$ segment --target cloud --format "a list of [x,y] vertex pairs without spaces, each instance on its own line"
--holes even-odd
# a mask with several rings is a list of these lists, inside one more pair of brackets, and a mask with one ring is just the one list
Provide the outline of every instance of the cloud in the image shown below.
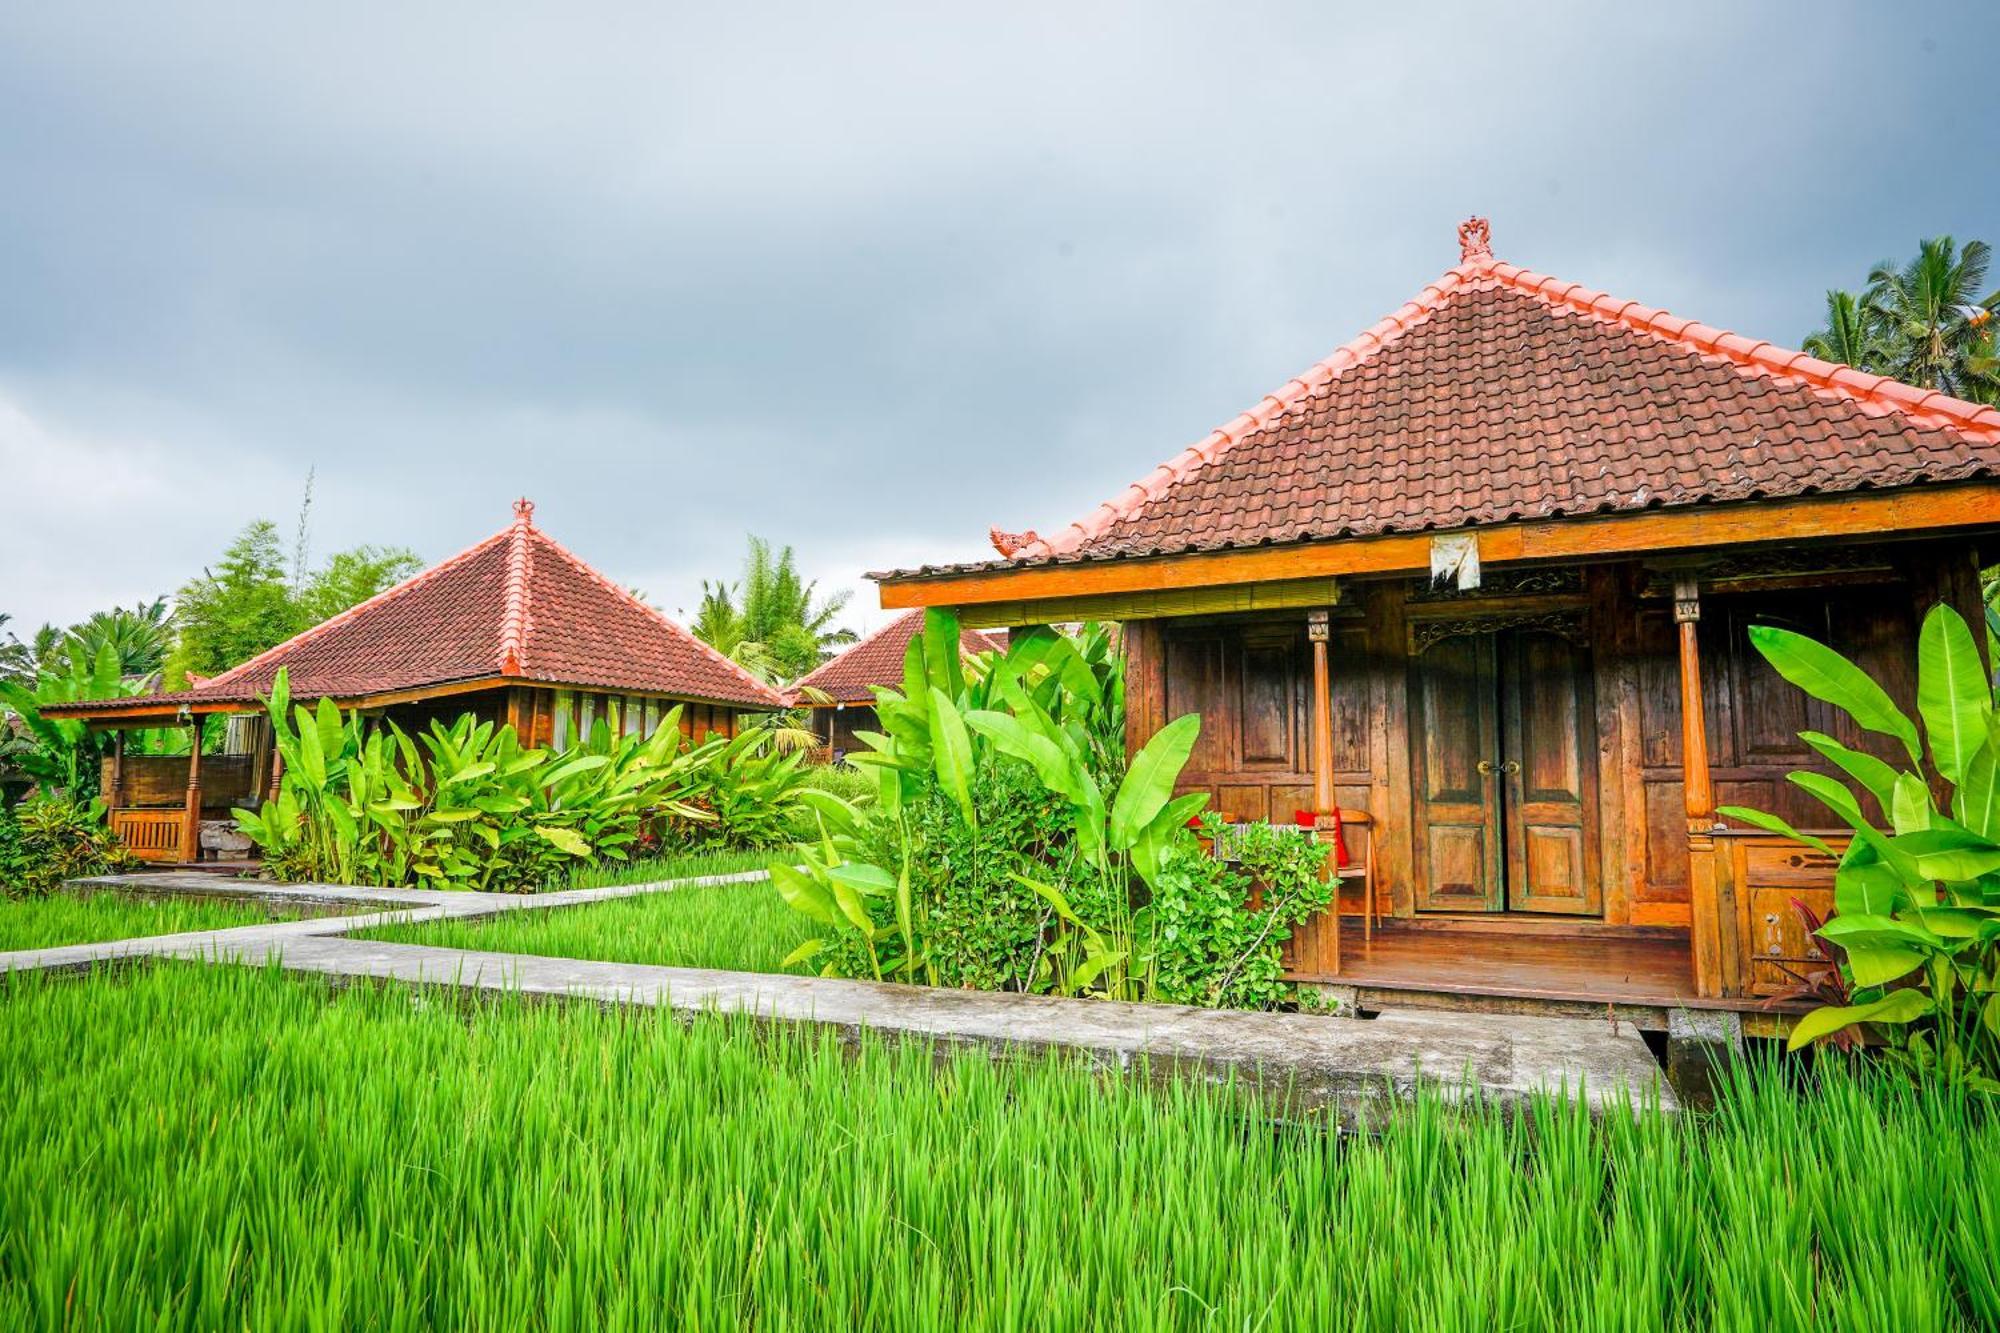
[[0,379],[57,460],[106,440],[143,453],[176,504],[56,482],[118,537],[89,544],[87,577],[32,578],[21,538],[1,538],[0,601],[74,618],[115,588],[177,585],[251,517],[290,518],[308,465],[317,467],[316,547],[398,541],[434,559],[486,535],[527,492],[554,536],[673,607],[737,565],[745,530],[796,544],[808,570],[853,587],[862,569],[981,553],[987,524],[1053,529],[1391,310],[1454,260],[1456,221],[1486,212],[1504,257],[1779,342],[1795,342],[1817,317],[1821,291],[1938,231],[1992,235],[2000,183],[1963,165],[1995,155],[1984,57],[2000,22],[1985,8],[1815,11],[1746,7],[1031,7],[979,14],[922,7],[592,5],[532,14],[474,5],[312,11],[200,4],[0,12]]

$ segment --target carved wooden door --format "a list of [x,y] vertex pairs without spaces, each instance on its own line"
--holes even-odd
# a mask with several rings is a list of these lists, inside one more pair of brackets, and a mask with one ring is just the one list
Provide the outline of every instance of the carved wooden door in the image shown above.
[[1497,656],[1494,634],[1455,635],[1428,646],[1412,663],[1411,704],[1415,717],[1412,769],[1416,855],[1416,907],[1431,911],[1500,911],[1504,905],[1501,848],[1500,788],[1494,776],[1499,750]]
[[1602,913],[1599,869],[1594,690],[1588,649],[1554,633],[1523,631],[1500,634],[1502,720],[1500,785],[1503,809],[1508,909],[1516,911],[1589,915]]
[[1413,818],[1417,861],[1415,905],[1425,911],[1593,914],[1601,912],[1601,885],[1598,873],[1594,703],[1588,650],[1555,633],[1522,629],[1455,635],[1430,644],[1413,660],[1411,669]]

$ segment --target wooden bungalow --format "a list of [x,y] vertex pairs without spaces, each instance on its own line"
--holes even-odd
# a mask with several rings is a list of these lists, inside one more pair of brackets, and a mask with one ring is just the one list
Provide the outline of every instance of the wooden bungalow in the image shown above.
[[[878,728],[875,688],[902,686],[907,645],[923,628],[923,612],[917,609],[894,618],[797,681],[787,695],[793,704],[810,710],[820,759],[838,764],[846,754],[861,748],[854,733]],[[1004,647],[1004,639],[967,628],[961,634],[961,651],[968,656]]]
[[1810,727],[1890,758],[1889,748],[1783,682],[1750,648],[1748,626],[1779,623],[1825,639],[1860,661],[1913,711],[1916,625],[1933,603],[1948,603],[1979,623],[1979,568],[2000,558],[2000,412],[1739,336],[1497,261],[1479,218],[1460,227],[1461,262],[1388,318],[1083,518],[1050,536],[994,534],[1002,560],[876,574],[885,607],[957,605],[972,625],[1019,625],[1096,616],[1125,623],[1131,744],[1188,711],[1205,720],[1185,781],[1234,821],[1288,820],[1295,808],[1344,809],[1374,874],[1342,888],[1345,910],[1379,912],[1382,925],[1342,944],[1338,914],[1299,934],[1293,975],[1352,986],[1363,1001],[1628,1010],[1648,1022],[1680,1003],[1755,1010],[1811,952],[1790,900],[1829,909],[1832,864],[1791,843],[1717,818],[1717,804],[1760,806],[1843,844],[1847,840],[1785,774],[1822,765],[1797,735]]
[[[775,691],[585,563],[533,525],[533,505],[524,499],[514,505],[514,522],[490,538],[227,672],[172,693],[72,703],[45,711],[120,732],[102,779],[111,824],[141,858],[156,862],[198,862],[204,822],[226,821],[232,807],[254,805],[274,789],[279,775],[261,705],[282,668],[298,703],[327,698],[411,730],[467,712],[512,724],[527,743],[563,748],[604,719],[617,732],[648,730],[675,704],[683,705],[680,728],[693,734],[734,734],[739,714],[775,710],[784,703]],[[186,728],[199,740],[204,720],[214,714],[244,715],[236,753],[159,756],[126,755],[122,737],[133,728]]]

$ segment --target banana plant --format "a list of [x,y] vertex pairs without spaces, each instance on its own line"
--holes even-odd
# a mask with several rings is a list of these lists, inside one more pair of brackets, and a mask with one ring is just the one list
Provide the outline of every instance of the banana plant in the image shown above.
[[[1971,629],[1957,612],[1940,605],[1927,614],[1919,636],[1917,705],[1922,731],[1879,684],[1842,655],[1810,638],[1776,627],[1752,627],[1752,644],[1786,680],[1847,714],[1860,729],[1893,739],[1908,764],[1889,762],[1811,730],[1800,737],[1855,786],[1818,772],[1794,772],[1787,778],[1816,799],[1855,834],[1835,869],[1834,914],[1817,932],[1841,951],[1852,1003],[1820,1008],[1800,1019],[1789,1040],[1794,1048],[1862,1022],[1879,1026],[1907,1064],[2000,1092],[2000,709]],[[1833,855],[1830,845],[1763,811],[1730,806],[1718,812]],[[1874,800],[1882,818],[1880,824],[1865,813],[1854,786]],[[1952,790],[1948,802],[1935,799],[1941,785]]]
[[73,650],[57,656],[62,671],[43,669],[31,691],[18,681],[0,679],[0,724],[9,710],[19,717],[25,735],[14,742],[0,725],[0,760],[42,787],[71,797],[96,789],[90,769],[99,757],[100,747],[84,721],[45,718],[41,710],[45,705],[123,696],[139,693],[140,683],[123,678],[121,660],[113,644],[105,641],[91,658]]
[[[867,749],[852,760],[877,774],[877,799],[867,814],[829,807],[818,811],[821,839],[804,850],[800,865],[772,867],[779,890],[794,908],[861,944],[874,976],[915,981],[929,975],[918,912],[911,902],[907,804],[933,788],[950,801],[973,836],[975,855],[1019,856],[1018,849],[985,846],[975,792],[984,769],[1000,761],[1024,763],[1067,812],[1066,891],[1044,874],[1014,876],[1048,904],[1052,933],[1042,957],[1044,976],[1026,980],[1070,993],[1135,995],[1145,990],[1150,917],[1134,904],[1133,875],[1150,887],[1167,850],[1208,800],[1204,793],[1175,798],[1172,791],[1199,735],[1198,717],[1180,717],[1152,737],[1127,766],[1124,761],[1122,672],[1107,632],[1092,628],[1079,641],[1044,629],[1014,636],[1005,654],[983,654],[968,665],[959,656],[960,628],[955,614],[933,609],[905,652],[903,688],[877,690],[881,732],[859,735]],[[866,858],[886,841],[901,847],[901,863],[884,865]],[[895,837],[867,839],[865,820],[888,821]],[[825,953],[829,941],[815,938],[792,961]]]
[[522,745],[513,728],[465,714],[450,723],[434,721],[418,742],[390,722],[375,724],[322,698],[314,709],[290,704],[288,678],[281,672],[266,703],[276,749],[284,764],[278,797],[255,810],[236,810],[237,823],[262,849],[268,866],[282,878],[377,885],[504,890],[534,889],[561,878],[570,867],[587,860],[625,858],[647,820],[664,816],[696,822],[713,816],[682,799],[691,772],[724,744],[718,739],[689,749],[680,733],[678,709],[670,711],[650,736],[615,737],[601,722],[579,748],[563,755]]

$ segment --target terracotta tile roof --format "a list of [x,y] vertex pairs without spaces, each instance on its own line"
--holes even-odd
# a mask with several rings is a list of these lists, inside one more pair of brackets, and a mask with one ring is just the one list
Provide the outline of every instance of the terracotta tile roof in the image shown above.
[[[837,703],[875,703],[874,686],[901,687],[906,648],[923,626],[923,610],[905,613],[869,634],[794,684],[789,696],[802,702],[801,692],[808,687],[820,690]],[[961,631],[961,652],[971,654],[1002,649],[1003,643],[979,631],[968,628]]]
[[[523,499],[509,528],[237,667],[179,693],[154,697],[167,703],[248,702],[268,693],[279,669],[288,669],[293,697],[346,699],[489,678],[620,691],[644,691],[756,708],[781,707],[778,694],[657,611],[605,578],[532,524],[532,505]],[[74,706],[87,711],[152,701],[123,699]]]
[[955,567],[987,569],[1056,561],[1154,555],[1761,498],[1775,498],[2000,476],[2000,412],[1775,347],[1498,261],[1489,253],[1483,219],[1461,227],[1462,262],[1397,311],[1075,523],[1049,536],[1001,533],[995,545],[1012,559]]

